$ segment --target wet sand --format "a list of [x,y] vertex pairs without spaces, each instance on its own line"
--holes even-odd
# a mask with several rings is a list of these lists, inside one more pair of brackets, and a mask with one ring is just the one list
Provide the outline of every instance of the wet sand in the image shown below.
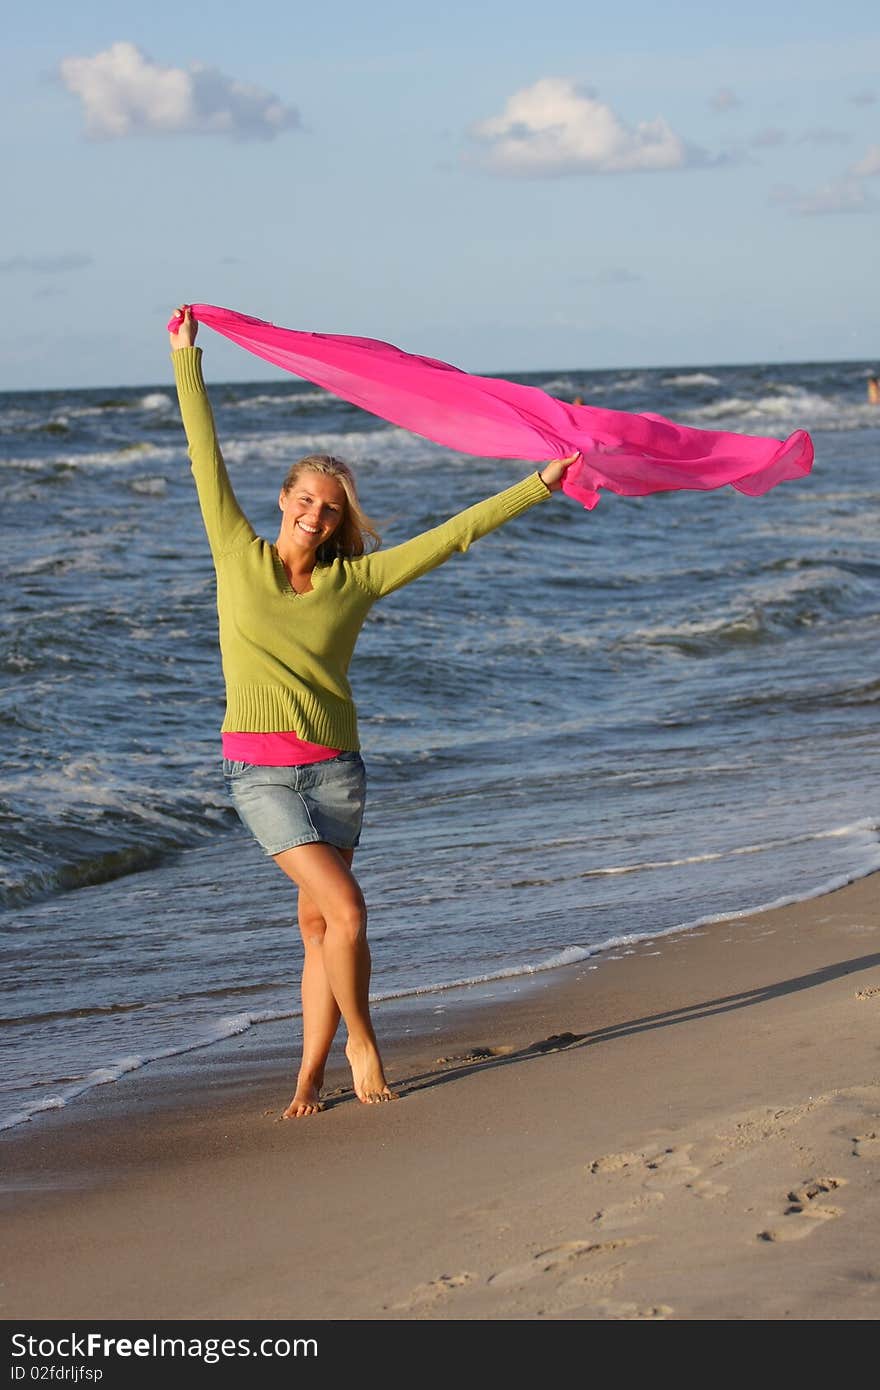
[[880,879],[874,875],[819,899],[668,937],[512,985],[466,994],[435,1014],[435,1001],[415,1000],[410,1014],[376,1011],[397,1102],[367,1108],[353,1098],[340,1067],[328,1076],[328,1110],[304,1122],[278,1119],[294,1088],[283,1033],[256,1029],[251,1039],[146,1071],[2,1135],[4,1252],[0,1314],[4,1319],[413,1320],[875,1319],[880,1310]]

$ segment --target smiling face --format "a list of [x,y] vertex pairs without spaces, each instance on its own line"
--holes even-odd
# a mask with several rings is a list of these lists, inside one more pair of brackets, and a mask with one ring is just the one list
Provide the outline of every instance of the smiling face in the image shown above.
[[279,501],[282,517],[279,545],[289,546],[314,557],[319,547],[329,539],[338,528],[344,515],[347,502],[346,494],[341,484],[335,478],[310,470],[303,470],[289,488],[280,492]]

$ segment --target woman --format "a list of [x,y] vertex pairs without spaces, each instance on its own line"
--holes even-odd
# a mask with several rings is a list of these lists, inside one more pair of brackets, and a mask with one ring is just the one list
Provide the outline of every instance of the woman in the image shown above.
[[194,346],[197,328],[188,306],[181,306],[182,323],[170,335],[180,406],[202,513],[216,569],[220,644],[228,704],[222,727],[225,781],[242,821],[298,889],[298,921],[304,945],[302,981],[303,1054],[295,1093],[283,1116],[296,1119],[319,1112],[325,1064],[341,1018],[347,1029],[346,1051],[358,1099],[371,1104],[395,1098],[387,1083],[369,1011],[370,960],[364,899],[351,867],[363,816],[365,777],[347,671],[360,628],[373,602],[444,562],[452,553],[550,496],[573,458],[553,460],[541,471],[419,537],[384,551],[366,548],[380,540],[359,506],[353,475],[345,464],[328,456],[308,456],[291,467],[279,494],[280,530],[274,545],[258,537],[239,506],[226,473],[201,372],[201,350]]

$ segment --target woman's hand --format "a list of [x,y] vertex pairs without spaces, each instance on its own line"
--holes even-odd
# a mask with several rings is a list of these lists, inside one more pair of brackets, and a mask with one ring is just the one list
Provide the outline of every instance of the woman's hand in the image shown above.
[[197,333],[198,325],[192,317],[191,310],[188,305],[182,305],[177,308],[176,313],[182,316],[182,321],[178,329],[169,333],[170,341],[172,350],[193,347]]
[[561,489],[563,478],[569,466],[580,456],[577,451],[571,455],[548,462],[540,472],[539,476],[551,492]]

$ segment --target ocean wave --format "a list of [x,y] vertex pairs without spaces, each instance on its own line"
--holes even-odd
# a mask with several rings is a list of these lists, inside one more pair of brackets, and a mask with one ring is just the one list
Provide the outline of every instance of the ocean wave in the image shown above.
[[610,394],[645,390],[648,384],[644,374],[638,373],[630,375],[623,373],[618,379],[606,383],[606,392]]
[[701,372],[679,374],[662,378],[661,385],[666,386],[674,386],[683,388],[705,386],[715,386],[720,385],[720,379],[707,373]]
[[292,432],[261,434],[258,440],[227,438],[223,445],[224,456],[231,465],[245,465],[257,459],[269,463],[275,460],[287,461],[311,453],[332,453],[358,465],[397,466],[401,459],[413,464],[442,457],[446,463],[451,462],[449,451],[397,427],[385,426],[370,431]]
[[[53,895],[116,880],[157,867],[175,852],[209,842],[238,824],[233,812],[218,790],[186,791],[176,800],[161,792],[151,797],[137,782],[129,783],[121,776],[113,783],[103,780],[111,775],[80,761],[58,775],[46,770],[36,774],[31,769],[4,777],[0,786],[0,825],[4,842],[0,862],[0,908],[9,909]],[[51,823],[47,818],[46,807],[51,807]]]
[[779,689],[774,683],[750,690],[747,694],[734,695],[719,703],[718,709],[724,708],[731,711],[747,710],[753,712],[766,708],[775,711],[783,701],[789,714],[808,714],[821,715],[824,710],[838,715],[843,709],[874,708],[880,701],[880,680],[870,678],[864,681],[849,677],[839,681],[826,682],[819,686]]
[[53,1010],[0,1017],[0,1028],[9,1029],[20,1027],[26,1028],[51,1022],[62,1022],[75,1019],[94,1018],[138,1011],[148,1006],[142,1002],[103,1004],[99,1005],[73,1006],[66,1009]]
[[63,481],[80,472],[86,472],[90,469],[108,469],[128,466],[148,458],[152,461],[172,465],[180,461],[182,448],[169,445],[160,445],[141,440],[126,442],[110,449],[72,452],[56,452],[49,458],[21,456],[5,458],[2,465],[4,469],[19,470],[27,474],[43,475],[43,479]]
[[535,383],[542,390],[550,395],[569,401],[573,395],[580,395],[585,404],[589,405],[593,397],[608,394],[636,391],[644,388],[646,379],[643,373],[619,372],[614,378],[600,382],[587,382],[570,375],[558,376]]
[[15,433],[34,419],[32,411],[20,406],[5,405],[0,407],[0,433]]
[[771,424],[786,431],[801,428],[813,431],[877,428],[877,408],[862,403],[856,404],[838,395],[825,396],[793,386],[781,385],[771,392],[754,397],[739,395],[726,396],[701,406],[690,408],[681,414],[682,421],[702,428],[727,427],[723,422],[733,422],[760,427]]
[[621,865],[603,866],[583,871],[579,876],[584,879],[610,877],[720,861],[748,855],[772,854],[792,846],[834,839],[844,839],[867,832],[874,833],[878,823],[869,817],[857,822],[828,830],[807,832],[799,835],[771,838],[755,843],[730,847],[720,850],[659,860],[639,861]]
[[295,410],[301,407],[319,405],[341,408],[355,409],[355,407],[335,396],[329,391],[320,389],[304,390],[270,394],[248,395],[237,398],[225,398],[222,403],[223,409],[232,411],[236,410],[267,409]]
[[658,647],[671,647],[686,655],[700,657],[709,656],[725,648],[760,643],[776,638],[780,632],[815,626],[840,614],[855,597],[871,590],[870,583],[849,571],[830,566],[815,566],[790,572],[779,571],[780,579],[752,585],[740,598],[740,610],[711,617],[688,619],[681,622],[633,629],[614,644],[616,650]]
[[146,413],[164,415],[177,412],[177,401],[174,394],[164,390],[153,390],[140,395],[123,398],[109,397],[94,403],[71,407],[70,413],[78,418],[97,417],[118,414]]
[[539,389],[553,396],[562,396],[577,393],[580,389],[570,375],[562,375],[543,380],[539,384]]
[[164,496],[167,491],[167,480],[163,477],[143,477],[132,479],[129,485],[134,492],[142,495],[157,496]]
[[160,391],[147,393],[136,403],[138,409],[151,412],[166,412],[176,409],[177,402],[170,394]]
[[872,706],[880,703],[880,679],[873,679],[864,682],[856,681],[848,684],[834,692],[833,697],[827,697],[824,701],[818,698],[814,700],[815,704],[825,703],[829,705],[858,707],[863,706]]
[[[0,434],[12,437],[22,436],[25,441],[30,437],[43,435],[64,437],[72,433],[71,418],[77,415],[77,410],[67,410],[63,413],[55,411],[48,415],[42,414],[36,415],[31,411],[7,412],[0,418]],[[0,462],[5,466],[10,461],[4,457]]]
[[690,621],[674,626],[659,626],[637,629],[618,640],[614,645],[617,650],[672,647],[685,655],[701,657],[711,655],[721,648],[761,642],[770,634],[759,613],[753,612],[734,617]]
[[266,1010],[236,1014],[221,1019],[207,1029],[202,1036],[173,1046],[158,1049],[154,1052],[123,1055],[56,1089],[56,1083],[51,1085],[52,1094],[25,1101],[18,1110],[0,1117],[0,1131],[9,1129],[31,1120],[40,1114],[63,1108],[72,1101],[100,1086],[116,1082],[125,1076],[159,1061],[189,1054],[241,1035],[257,1024],[280,1021],[296,1016],[292,1011]]
[[166,998],[154,998],[104,1004],[71,1005],[69,1008],[0,1017],[0,1028],[28,1027],[53,1022],[62,1022],[75,1019],[98,1018],[148,1009],[155,1010],[165,1005],[221,1000],[225,1001],[241,997],[274,992],[277,986],[273,982],[250,985],[226,986],[219,988],[177,992]]
[[664,930],[658,937],[691,930],[705,926],[737,921],[784,907],[811,901],[829,894],[880,871],[880,850],[871,861],[859,870],[830,877],[821,881],[809,890],[782,895],[758,905],[729,912],[708,915],[683,923],[677,927]]
[[70,400],[45,412],[26,408],[10,409],[0,412],[0,434],[11,436],[19,435],[24,437],[45,435],[63,437],[77,433],[87,438],[87,431],[100,432],[104,421],[127,416],[148,415],[152,426],[165,424],[176,417],[176,400],[165,392],[156,391],[132,398],[109,398],[95,403]]
[[128,846],[114,849],[66,864],[14,871],[0,867],[0,908],[19,907],[55,893],[69,891],[110,881],[156,867],[163,861],[166,851],[180,847],[171,843],[164,849],[160,847]]

